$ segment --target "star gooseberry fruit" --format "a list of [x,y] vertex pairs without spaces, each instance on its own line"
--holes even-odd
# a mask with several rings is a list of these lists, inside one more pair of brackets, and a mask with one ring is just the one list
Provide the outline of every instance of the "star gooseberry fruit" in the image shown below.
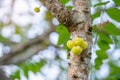
[[80,46],[84,41],[82,38],[76,38],[75,40],[75,44]]
[[35,7],[34,10],[36,13],[39,13],[40,11],[39,7]]
[[72,40],[68,40],[67,42],[67,46],[70,50],[71,49],[75,46],[75,44]]
[[80,55],[82,51],[82,48],[79,46],[74,46],[71,51],[74,55]]
[[81,48],[84,50],[88,47],[88,43],[85,41],[81,44]]

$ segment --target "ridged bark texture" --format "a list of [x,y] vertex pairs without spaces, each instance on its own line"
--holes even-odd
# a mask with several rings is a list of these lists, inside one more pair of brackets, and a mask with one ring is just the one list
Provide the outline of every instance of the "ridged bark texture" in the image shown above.
[[57,18],[59,22],[63,24],[67,27],[68,26],[72,26],[70,25],[74,24],[72,20],[73,11],[69,11],[66,7],[63,7],[65,6],[58,1],[60,0],[40,0],[43,5],[51,12],[53,16]]
[[75,38],[80,37],[87,41],[89,46],[87,46],[89,47],[80,54],[82,55],[76,56],[71,53],[70,54],[70,59],[68,73],[68,80],[88,80],[88,78],[90,67],[89,69],[90,63],[91,51],[92,41],[91,24],[90,11],[89,0],[73,0],[74,10],[69,11],[68,9],[59,2],[59,0],[40,0],[43,5],[57,18],[59,22],[63,24],[67,27],[71,34],[72,40],[77,39]]
[[80,56],[76,56],[71,53],[70,54],[70,60],[68,72],[68,80],[88,80],[88,78],[90,67],[91,50],[92,42],[92,37],[91,28],[91,24],[89,4],[89,0],[74,0],[73,2],[75,10],[76,10],[79,15],[76,17],[79,19],[81,19],[81,16],[83,20],[84,18],[84,21],[81,21],[83,22],[75,26],[69,27],[69,29],[71,33],[72,38],[73,40],[78,37],[81,37],[88,42],[88,46],[89,45],[87,49],[82,52]]

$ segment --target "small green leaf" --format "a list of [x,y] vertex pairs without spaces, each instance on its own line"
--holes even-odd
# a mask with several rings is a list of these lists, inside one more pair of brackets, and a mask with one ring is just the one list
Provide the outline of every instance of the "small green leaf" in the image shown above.
[[51,21],[53,19],[53,15],[48,11],[47,10],[45,17],[45,18],[47,21]]
[[59,45],[63,44],[65,49],[68,49],[66,44],[67,42],[70,38],[70,33],[66,27],[64,25],[60,24],[59,24],[56,30],[59,34],[59,36],[58,45]]
[[102,31],[103,30],[108,33],[112,35],[120,35],[120,29],[117,28],[114,24],[110,23],[108,24],[106,24],[106,25],[102,27]]
[[99,40],[98,42],[97,42],[100,49],[106,51],[104,50],[108,50],[110,48],[108,43],[104,41]]
[[4,37],[0,34],[0,42],[6,43],[4,42],[9,42],[9,39],[8,39]]
[[68,6],[66,7],[70,10],[72,10],[73,6]]
[[70,1],[71,0],[60,0],[61,3],[65,5],[66,3]]
[[120,73],[120,67],[116,65],[112,62],[109,62],[110,68],[110,75],[109,73],[110,76],[115,75],[115,74]]
[[108,57],[107,53],[103,50],[101,49],[102,50],[97,50],[96,52],[97,58],[95,60],[95,68],[97,69],[101,68],[99,67],[104,63],[102,61],[105,59],[109,58]]
[[98,58],[98,56],[95,60],[95,67],[94,65],[95,69],[100,69],[100,67],[103,63],[101,59],[102,58]]
[[94,19],[100,16],[101,12],[96,12],[96,13],[92,15],[92,19]]
[[120,10],[116,8],[111,8],[107,10],[107,13],[112,19],[117,21],[120,22]]
[[17,80],[20,80],[20,70],[17,70],[17,71],[9,77],[13,80],[15,80],[17,77]]
[[24,74],[27,79],[28,77],[28,73],[29,71],[27,66],[25,67],[24,68]]
[[98,57],[99,58],[103,60],[103,59],[107,59],[108,57],[107,53],[103,50],[97,50],[96,53]]
[[0,29],[2,29],[5,25],[3,22],[0,22]]
[[107,1],[105,2],[101,2],[97,4],[94,5],[94,7],[99,6],[105,5],[111,1]]
[[15,26],[15,32],[16,34],[20,34],[21,33],[21,29],[20,26],[16,25]]
[[[46,64],[46,61],[43,59],[38,62],[35,63],[31,63],[31,62],[24,62],[24,63],[18,65],[22,69],[22,72],[23,72],[26,78],[28,78],[29,75],[28,74],[29,71],[32,71],[33,73],[36,73],[41,71],[41,69]],[[11,75],[12,80],[14,80],[15,78],[20,78],[20,71],[18,70],[14,74],[14,75]],[[14,79],[13,78],[14,78]],[[20,79],[19,79],[20,80]]]
[[120,36],[112,36],[112,38],[114,42],[116,48],[120,48]]
[[117,6],[120,6],[120,0],[113,0]]
[[99,33],[99,37],[100,39],[99,40],[107,42],[108,44],[112,44],[113,42],[110,36],[110,35],[103,33]]

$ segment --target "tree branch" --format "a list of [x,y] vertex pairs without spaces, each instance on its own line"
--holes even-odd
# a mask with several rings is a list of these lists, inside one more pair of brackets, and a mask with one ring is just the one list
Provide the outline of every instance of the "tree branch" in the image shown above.
[[[49,44],[48,42],[45,46],[44,42],[42,43],[40,43],[36,45],[34,45],[25,51],[20,54],[17,54],[8,59],[1,62],[0,64],[5,65],[14,64],[18,64],[23,62],[24,61],[25,61],[30,58],[34,55],[36,54],[41,50],[45,49]],[[44,47],[43,48],[43,46],[44,46]]]
[[[9,64],[14,63],[15,64],[21,62],[21,60],[19,61],[20,60],[17,61],[18,62],[14,61],[14,57],[15,59],[16,60],[15,56],[20,54],[21,56],[21,52],[22,53],[28,49],[31,48],[29,49],[33,50],[33,52],[34,53],[30,52],[29,55],[29,57],[33,55],[37,52],[39,51],[37,50],[40,50],[44,48],[44,46],[42,46],[46,44],[43,42],[46,40],[47,37],[48,39],[49,34],[55,30],[53,29],[54,30],[50,30],[43,35],[39,36],[38,37],[27,42],[23,44],[18,44],[14,46],[8,54],[3,55],[0,59],[0,64]],[[28,55],[26,58],[27,60]],[[41,43],[42,45],[41,44],[41,48],[40,45]],[[48,42],[47,45],[49,44]],[[42,43],[44,43],[43,45]],[[38,46],[39,48],[37,48]],[[35,49],[34,51],[33,49]],[[37,47],[36,46],[37,45]],[[36,49],[35,48],[36,47]]]
[[73,25],[74,23],[74,21],[72,21],[73,11],[69,11],[64,5],[63,7],[63,3],[62,5],[58,0],[38,0],[41,1],[42,4],[51,12],[53,16],[57,18],[59,22],[63,24],[67,27],[69,27]]
[[68,29],[70,30],[72,39],[74,40],[78,37],[80,37],[84,39],[84,40],[88,42],[88,48],[81,53],[80,56],[72,55],[74,54],[70,53],[70,60],[68,72],[68,80],[88,80],[88,78],[90,67],[91,52],[92,42],[92,34],[90,29],[91,27],[90,11],[89,0],[73,0],[74,7],[77,12],[79,12],[80,15],[77,16],[78,19],[85,18],[85,21],[81,24],[71,27]]
[[41,1],[42,4],[51,12],[53,16],[57,18],[59,22],[66,26],[67,28],[71,27],[76,26],[85,22],[86,20],[86,16],[80,11],[82,10],[76,10],[78,9],[72,10],[71,11],[67,9],[64,5],[59,2],[59,0],[38,0]]

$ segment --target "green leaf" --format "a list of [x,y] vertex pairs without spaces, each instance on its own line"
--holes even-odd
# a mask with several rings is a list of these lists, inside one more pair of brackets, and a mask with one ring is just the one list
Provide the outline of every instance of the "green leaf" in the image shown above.
[[91,16],[92,18],[93,19],[94,19],[100,16],[101,12],[97,12]]
[[65,5],[66,3],[70,1],[71,0],[60,0],[61,3]]
[[44,60],[39,61],[41,62],[33,63],[24,63],[19,66],[23,69],[24,73],[25,72],[26,78],[28,75],[26,73],[28,73],[28,71],[31,71],[35,73],[39,71],[40,71],[41,68],[45,65],[46,61]]
[[95,67],[94,65],[95,69],[100,69],[100,67],[103,63],[101,59],[102,58],[98,58],[98,56],[95,60]]
[[21,30],[20,26],[16,25],[15,26],[15,33],[17,34],[21,34]]
[[120,22],[120,10],[116,8],[111,8],[107,10],[107,13],[112,19],[117,21]]
[[9,77],[13,80],[15,80],[17,78],[19,80],[20,80],[20,70],[17,70],[17,71]]
[[97,4],[94,5],[94,7],[99,6],[105,5],[111,1],[107,1],[105,2],[101,2]]
[[[40,72],[41,68],[46,64],[46,62],[43,58],[43,60],[38,61],[40,62],[33,63],[29,62],[25,62],[21,64],[19,64],[19,66],[22,70],[22,71],[27,79],[29,75],[28,74],[29,71],[32,71],[34,73]],[[13,74],[15,75],[11,75],[11,78],[15,78],[11,80],[14,80],[16,78],[20,78],[20,71],[18,70]]]
[[102,31],[103,30],[108,33],[112,35],[120,35],[120,29],[117,28],[114,24],[110,23],[108,24],[106,24],[106,25],[102,27]]
[[120,73],[116,73],[116,74],[109,76],[111,75],[107,76],[108,77],[103,80],[120,80]]
[[116,5],[119,6],[120,6],[120,0],[113,0]]
[[0,22],[0,29],[2,29],[5,25],[3,22]]
[[120,75],[120,67],[111,62],[109,62],[110,68],[110,74],[108,75],[112,76],[115,75],[119,73]]
[[110,36],[110,35],[103,33],[99,33],[99,40],[107,42],[108,44],[112,44],[113,42]]
[[4,37],[0,34],[0,42],[6,43],[4,42],[9,42],[9,39],[8,39]]
[[28,75],[29,69],[26,65],[23,70],[24,70],[24,74],[27,79],[28,77]]
[[108,50],[110,48],[108,43],[104,41],[99,40],[98,42],[97,42],[100,49],[106,51],[104,50]]
[[120,48],[120,36],[112,36],[112,38],[114,42],[116,48]]
[[66,7],[70,10],[72,10],[73,6],[68,6]]
[[104,63],[102,61],[105,59],[109,58],[108,57],[107,53],[103,50],[101,49],[102,50],[97,50],[96,52],[97,58],[95,60],[95,68],[97,69],[101,68],[99,67]]
[[99,58],[103,60],[103,59],[107,59],[108,57],[107,53],[103,50],[97,50],[96,53],[98,57]]
[[65,49],[68,49],[66,45],[67,42],[70,38],[70,33],[66,27],[64,25],[60,24],[59,24],[56,30],[59,34],[59,36],[58,45],[59,45],[63,44]]
[[51,21],[53,19],[53,15],[48,11],[47,10],[45,17],[45,18],[47,21]]

